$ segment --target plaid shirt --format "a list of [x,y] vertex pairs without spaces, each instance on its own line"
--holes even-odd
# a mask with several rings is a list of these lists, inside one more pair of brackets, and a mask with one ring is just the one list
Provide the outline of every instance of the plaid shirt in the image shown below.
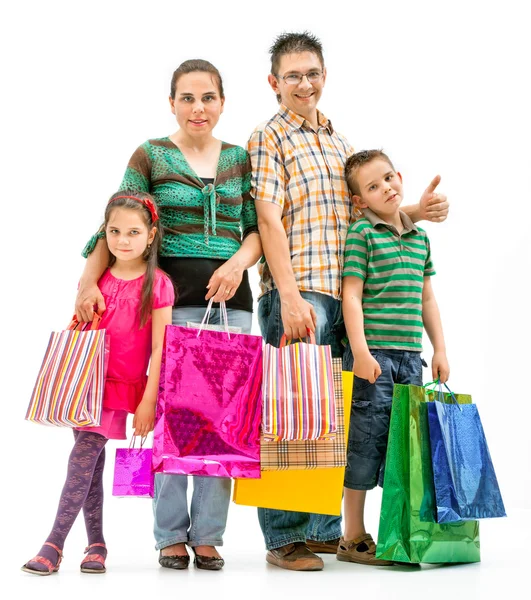
[[[318,111],[318,129],[316,133],[305,119],[281,105],[278,113],[266,123],[256,129],[247,144],[253,168],[251,194],[257,201],[272,202],[282,208],[282,222],[288,238],[292,266],[299,290],[324,293],[340,300],[344,246],[352,212],[348,188],[344,174],[345,161],[354,150],[342,135],[335,132],[330,121]],[[259,264],[261,295],[276,287],[266,261]]]

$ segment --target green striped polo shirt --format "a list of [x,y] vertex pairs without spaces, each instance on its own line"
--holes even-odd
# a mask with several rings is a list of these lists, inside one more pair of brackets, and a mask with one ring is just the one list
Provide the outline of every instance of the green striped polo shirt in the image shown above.
[[417,351],[422,351],[423,322],[422,317],[422,294],[424,277],[434,275],[435,271],[432,264],[429,241],[425,231],[415,226],[406,214],[399,211],[404,228],[400,235],[395,227],[385,222],[369,209],[364,209],[364,217],[351,224],[346,239],[343,277],[354,276],[361,278],[364,282],[362,305],[364,318],[364,331],[369,349],[391,349]]

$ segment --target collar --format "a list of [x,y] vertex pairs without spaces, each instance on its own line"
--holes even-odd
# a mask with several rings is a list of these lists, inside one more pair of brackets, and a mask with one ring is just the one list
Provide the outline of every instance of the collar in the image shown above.
[[[381,225],[390,230],[398,235],[396,228],[392,225],[386,222],[371,210],[367,208],[361,210],[363,215],[371,224],[374,227]],[[413,232],[418,233],[418,229],[412,221],[405,212],[399,210],[399,214],[404,228],[400,235],[402,235]]]
[[[310,123],[303,117],[290,110],[285,105],[281,104],[278,113],[280,117],[289,128],[294,129],[300,129],[304,127],[312,130]],[[333,134],[334,130],[330,120],[321,112],[317,109],[317,115],[319,128],[323,127],[326,128],[329,134]]]

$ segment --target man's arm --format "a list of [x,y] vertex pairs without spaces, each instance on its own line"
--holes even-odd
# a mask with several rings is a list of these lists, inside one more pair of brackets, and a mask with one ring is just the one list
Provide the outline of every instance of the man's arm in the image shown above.
[[308,329],[315,333],[316,323],[316,314],[312,305],[301,297],[292,268],[288,239],[281,220],[282,214],[282,208],[274,203],[256,201],[256,207],[258,219],[258,225],[262,242],[263,250],[281,299],[281,316],[285,334],[288,339],[303,338],[307,336]]
[[447,218],[449,210],[449,204],[446,195],[434,192],[441,179],[438,174],[431,182],[423,193],[419,203],[412,205],[407,205],[400,208],[406,213],[413,222],[424,220],[435,222],[442,222]]

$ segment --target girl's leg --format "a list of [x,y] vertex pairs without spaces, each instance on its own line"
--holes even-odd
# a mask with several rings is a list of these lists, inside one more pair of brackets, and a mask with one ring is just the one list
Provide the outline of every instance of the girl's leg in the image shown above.
[[[52,530],[46,541],[51,543],[63,550],[65,540],[76,518],[84,504],[90,489],[98,460],[107,441],[105,437],[100,434],[80,431],[76,436],[75,443],[69,458],[67,476],[60,498],[57,514]],[[51,546],[45,545],[39,551],[38,555],[48,559],[52,564],[56,564],[58,560],[58,553]],[[30,561],[26,566],[33,570],[46,571],[46,567],[38,562]]]
[[[88,542],[88,546],[95,544],[105,544],[105,540],[103,534],[103,500],[104,496],[103,483],[103,474],[105,463],[105,448],[103,448],[100,454],[94,471],[91,485],[86,499],[83,505],[83,510]],[[96,546],[90,549],[90,554],[100,554],[105,560],[107,553],[106,547]],[[102,569],[102,565],[98,562],[84,562],[84,568],[89,569],[98,570]],[[79,431],[75,431],[76,438]]]

